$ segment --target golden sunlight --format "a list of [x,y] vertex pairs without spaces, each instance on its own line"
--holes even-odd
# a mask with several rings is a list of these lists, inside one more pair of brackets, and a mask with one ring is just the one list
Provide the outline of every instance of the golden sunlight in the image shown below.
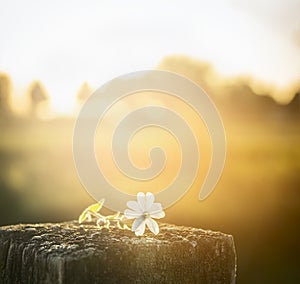
[[125,116],[137,109],[147,106],[155,106],[168,107],[172,106],[172,110],[179,114],[191,128],[197,141],[201,154],[201,170],[194,184],[194,188],[198,188],[205,176],[209,163],[211,147],[208,134],[205,126],[202,120],[190,106],[173,96],[160,93],[143,92],[127,96],[127,97],[113,105],[106,113],[104,118],[99,125],[95,139],[95,149],[98,165],[106,178],[113,184],[125,192],[136,194],[141,188],[154,192],[160,192],[175,180],[181,164],[181,151],[179,141],[168,132],[163,129],[155,127],[147,127],[136,132],[128,146],[128,152],[130,160],[137,168],[144,169],[150,166],[151,162],[149,152],[153,147],[161,147],[165,152],[165,166],[156,178],[148,180],[135,180],[124,175],[117,166],[112,153],[111,145],[114,132],[118,124]]

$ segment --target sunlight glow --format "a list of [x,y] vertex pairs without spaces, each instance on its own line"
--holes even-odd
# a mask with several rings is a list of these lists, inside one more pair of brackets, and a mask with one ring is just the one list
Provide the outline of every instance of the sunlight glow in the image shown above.
[[51,108],[56,112],[54,113],[60,114],[71,115],[74,111],[75,106],[76,102],[74,98],[69,96],[56,96],[52,95],[50,105],[51,103]]
[[0,55],[0,71],[5,72],[13,78],[13,83],[19,88],[26,88],[25,82],[40,80],[49,92],[52,109],[58,113],[72,113],[75,106],[75,97],[79,87],[85,80],[97,88],[109,80],[122,74],[140,70],[155,68],[166,55],[182,54],[210,62],[221,75],[234,76],[243,74],[252,76],[280,88],[286,87],[299,79],[300,62],[299,49],[293,36],[298,28],[297,11],[300,7],[292,0],[282,1],[265,1],[263,5],[260,0],[248,1],[234,1],[228,0],[214,1],[162,2],[157,0],[147,3],[134,0],[124,2],[106,1],[89,1],[85,4],[80,1],[39,1],[31,0],[27,1],[6,1],[1,5],[0,16],[0,32],[1,36]]

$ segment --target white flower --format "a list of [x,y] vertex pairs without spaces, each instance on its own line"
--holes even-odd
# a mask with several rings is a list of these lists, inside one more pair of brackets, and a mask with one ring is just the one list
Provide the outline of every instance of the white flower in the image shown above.
[[161,219],[165,216],[161,203],[154,203],[154,194],[147,192],[146,195],[140,191],[137,195],[137,201],[131,201],[127,202],[127,206],[131,209],[126,209],[124,212],[125,217],[129,219],[135,219],[132,225],[132,231],[134,231],[137,236],[143,235],[145,230],[145,224],[150,230],[150,231],[156,235],[159,233],[159,229],[158,225],[156,221],[151,218]]

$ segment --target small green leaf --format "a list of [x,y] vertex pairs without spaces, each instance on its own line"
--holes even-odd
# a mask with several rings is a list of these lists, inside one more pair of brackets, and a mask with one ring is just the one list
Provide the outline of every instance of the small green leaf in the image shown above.
[[120,212],[116,212],[118,213],[112,215],[106,216],[107,221],[108,220],[111,220],[118,219],[118,218],[120,214]]
[[98,203],[90,205],[86,210],[91,211],[95,213],[97,213],[103,206],[105,199],[103,199],[105,198],[101,199]]
[[79,217],[78,221],[80,224],[85,221],[85,218],[86,220],[88,216],[87,215],[87,209],[85,209],[81,214]]
[[90,212],[97,213],[102,207],[104,203],[105,199],[103,197],[98,203],[94,204],[91,205],[84,210],[79,217],[78,221],[80,224],[86,220],[87,218],[89,222],[90,220],[91,222],[92,218]]

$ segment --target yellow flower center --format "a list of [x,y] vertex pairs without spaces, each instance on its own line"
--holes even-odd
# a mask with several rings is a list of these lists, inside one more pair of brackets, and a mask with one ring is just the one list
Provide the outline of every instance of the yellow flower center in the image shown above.
[[148,212],[144,212],[143,215],[145,219],[150,218],[150,214]]

